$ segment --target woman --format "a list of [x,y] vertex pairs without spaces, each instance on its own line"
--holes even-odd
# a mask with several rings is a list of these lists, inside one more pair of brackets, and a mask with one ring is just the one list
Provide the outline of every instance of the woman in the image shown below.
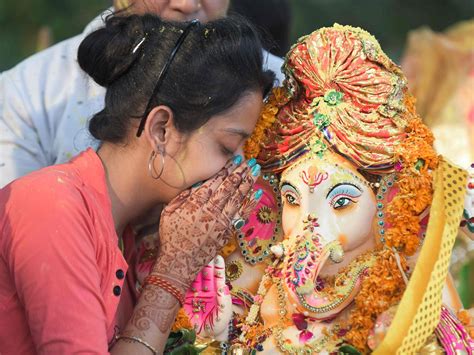
[[[261,46],[254,29],[242,20],[229,18],[202,24],[196,21],[188,23],[167,23],[152,15],[107,18],[105,27],[90,34],[80,45],[78,59],[80,66],[99,84],[107,88],[105,108],[91,119],[89,129],[94,137],[103,142],[97,153],[89,149],[66,164],[43,169],[12,183],[0,191],[1,226],[0,327],[0,352],[4,354],[37,353],[97,353],[136,354],[161,353],[183,295],[199,270],[212,259],[226,241],[233,221],[245,217],[245,211],[237,211],[244,198],[249,195],[260,168],[253,159],[244,164],[239,154],[226,164],[239,151],[244,140],[252,131],[260,111],[263,94],[272,84],[273,74],[262,70]],[[142,219],[155,207],[166,204],[159,226],[160,248],[152,274],[146,281],[141,294],[136,293],[134,275],[126,270],[134,263],[134,236],[128,225]],[[191,189],[192,184],[208,181]]]

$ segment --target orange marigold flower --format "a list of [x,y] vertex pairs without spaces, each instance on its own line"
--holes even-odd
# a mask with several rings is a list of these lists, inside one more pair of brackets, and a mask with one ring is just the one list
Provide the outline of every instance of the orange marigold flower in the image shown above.
[[260,151],[260,142],[262,142],[266,129],[270,128],[275,121],[279,110],[282,106],[288,102],[288,98],[283,87],[275,87],[272,91],[266,103],[263,108],[253,133],[251,137],[246,142],[244,145],[244,153],[247,159],[257,157]]
[[191,323],[187,314],[183,308],[180,308],[178,312],[174,323],[171,329],[172,333],[180,330],[181,329],[189,329],[189,330],[193,329],[193,327]]

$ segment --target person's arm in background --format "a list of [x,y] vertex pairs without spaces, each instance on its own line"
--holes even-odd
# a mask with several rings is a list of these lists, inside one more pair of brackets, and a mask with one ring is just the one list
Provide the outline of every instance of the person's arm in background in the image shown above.
[[33,171],[49,165],[65,162],[81,151],[95,144],[87,130],[88,121],[93,114],[102,109],[105,90],[97,85],[82,71],[77,63],[77,49],[85,35],[102,24],[102,17],[98,16],[86,28],[83,33],[59,43],[28,58],[11,69],[0,74],[0,189],[15,179]]
[[0,74],[0,187],[2,187],[18,177],[32,171],[48,165],[48,160],[43,147],[42,147],[39,135],[32,119],[31,107],[27,93],[18,86],[20,80],[15,80],[15,68],[13,70]]
[[27,59],[10,70],[0,74],[0,188],[17,178],[40,168],[69,160],[73,156],[92,144],[87,131],[87,122],[90,117],[103,103],[103,91],[92,84],[76,63],[77,48],[83,36],[79,35],[47,49]]

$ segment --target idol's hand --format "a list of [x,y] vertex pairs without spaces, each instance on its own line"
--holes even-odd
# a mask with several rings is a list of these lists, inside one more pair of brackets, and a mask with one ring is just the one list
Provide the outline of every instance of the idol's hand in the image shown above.
[[374,328],[370,330],[369,336],[367,341],[368,345],[371,350],[375,350],[382,342],[388,332],[390,326],[392,322],[397,310],[397,306],[393,306],[386,311],[382,313],[377,317]]
[[218,255],[200,272],[186,294],[184,308],[190,319],[198,335],[205,338],[211,338],[220,341],[227,341],[228,335],[228,327],[232,317],[232,301],[229,289],[225,282],[225,263],[223,258]]
[[160,222],[159,235],[160,250],[152,273],[164,278],[180,289],[184,294],[195,279],[200,270],[211,261],[229,240],[234,220],[248,218],[243,213],[242,206],[260,172],[260,167],[254,160],[241,164],[241,157],[230,162],[215,176],[198,187],[185,191],[172,201],[163,211]]

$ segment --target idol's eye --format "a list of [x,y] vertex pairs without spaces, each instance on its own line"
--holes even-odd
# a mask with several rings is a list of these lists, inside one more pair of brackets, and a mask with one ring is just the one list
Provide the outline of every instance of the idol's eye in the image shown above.
[[327,196],[330,204],[334,209],[343,209],[353,204],[357,203],[358,199],[362,194],[362,190],[358,187],[352,184],[348,183],[341,183],[331,188]]
[[286,193],[284,197],[286,202],[291,205],[298,205],[297,199],[294,195],[290,193]]
[[288,183],[283,183],[281,187],[281,195],[283,200],[288,204],[292,206],[298,206],[300,203],[300,197],[299,193],[295,187]]
[[343,208],[347,206],[352,203],[354,203],[354,201],[346,197],[341,197],[334,202],[333,207],[334,209],[338,209]]

